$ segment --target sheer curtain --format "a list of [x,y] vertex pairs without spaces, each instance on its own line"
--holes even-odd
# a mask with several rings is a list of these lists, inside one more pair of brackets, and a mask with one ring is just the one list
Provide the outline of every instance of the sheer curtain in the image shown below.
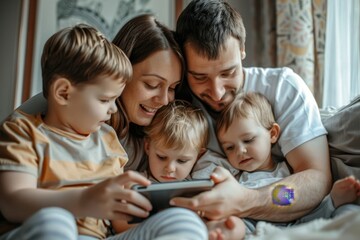
[[325,55],[324,89],[323,100],[323,106],[326,107],[328,106],[337,108],[346,104],[355,97],[360,94],[360,12],[360,0],[348,0],[344,1],[332,0],[328,0],[327,7],[327,21],[326,32]]

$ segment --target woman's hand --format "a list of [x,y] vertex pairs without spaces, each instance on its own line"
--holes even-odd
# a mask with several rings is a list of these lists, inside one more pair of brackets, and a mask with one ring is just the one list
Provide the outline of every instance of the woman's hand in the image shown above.
[[130,189],[131,185],[136,184],[140,184],[146,186],[151,184],[151,182],[143,176],[133,171],[128,171],[123,174],[106,180],[88,188],[84,189],[80,198],[79,207],[85,210],[79,215],[90,216],[101,219],[108,219],[112,220],[119,219],[130,221],[134,215],[135,216],[144,218],[148,216],[149,212],[152,208],[151,203],[142,195],[133,190]]
[[170,204],[176,206],[188,208],[196,212],[201,216],[211,220],[221,219],[228,216],[233,215],[239,215],[241,212],[240,205],[241,207],[241,202],[246,199],[241,199],[247,196],[247,191],[252,191],[240,185],[232,175],[225,169],[221,167],[217,167],[211,175],[211,178],[216,184],[212,190],[204,192],[195,196],[191,198],[184,198],[178,197],[171,200]]

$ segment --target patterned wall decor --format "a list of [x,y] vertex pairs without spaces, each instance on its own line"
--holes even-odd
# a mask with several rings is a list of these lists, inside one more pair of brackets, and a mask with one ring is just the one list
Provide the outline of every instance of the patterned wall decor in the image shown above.
[[87,23],[95,27],[109,38],[112,39],[120,28],[123,23],[133,16],[142,13],[149,13],[153,12],[147,6],[150,0],[121,0],[109,2],[110,1],[86,0],[59,0],[57,3],[57,25],[58,29],[81,22]]
[[105,36],[111,40],[124,23],[134,16],[144,13],[153,13],[157,18],[160,21],[171,28],[174,28],[175,18],[175,1],[165,0],[37,0],[37,4],[36,23],[34,35],[34,53],[32,57],[32,67],[30,96],[34,95],[42,90],[40,63],[40,59],[43,46],[48,38],[57,31],[62,28],[74,25],[78,23],[86,23],[95,27],[102,32]]
[[277,0],[276,3],[277,18],[276,22],[277,36],[277,66],[289,66],[302,77],[313,93],[318,102],[321,103],[323,71],[325,39],[326,5],[326,0]]

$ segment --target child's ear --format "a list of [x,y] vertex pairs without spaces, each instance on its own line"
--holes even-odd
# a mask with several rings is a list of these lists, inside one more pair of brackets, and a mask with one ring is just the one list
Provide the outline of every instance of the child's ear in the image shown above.
[[277,123],[273,123],[273,125],[270,130],[271,143],[276,143],[277,139],[278,140],[280,133],[280,127]]
[[53,92],[49,93],[52,94],[53,97],[56,102],[61,105],[66,105],[68,101],[69,97],[69,95],[73,86],[69,80],[65,78],[57,78],[52,85],[51,90]]
[[144,140],[144,150],[147,155],[149,155],[150,143],[150,139],[147,137],[145,137]]
[[241,58],[243,61],[246,57],[246,53],[245,50],[241,50]]

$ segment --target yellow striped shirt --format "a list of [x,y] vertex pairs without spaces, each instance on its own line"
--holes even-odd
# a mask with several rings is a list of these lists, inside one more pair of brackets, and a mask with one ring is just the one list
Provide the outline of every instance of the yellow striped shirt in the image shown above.
[[[128,156],[119,141],[113,128],[105,124],[101,126],[100,130],[87,136],[84,136],[71,133],[49,126],[44,123],[40,114],[34,115],[30,115],[20,111],[16,111],[1,124],[0,131],[0,171],[14,171],[25,172],[34,175],[38,180],[38,188],[45,189],[61,190],[67,188],[73,188],[89,186],[110,177],[116,176],[123,173],[124,166],[128,160]],[[84,218],[82,219],[77,219],[79,234],[89,235],[101,238],[104,238],[107,230],[102,220],[90,218]],[[10,223],[0,221],[0,234],[2,229],[8,229]],[[3,215],[0,219],[3,220]]]

